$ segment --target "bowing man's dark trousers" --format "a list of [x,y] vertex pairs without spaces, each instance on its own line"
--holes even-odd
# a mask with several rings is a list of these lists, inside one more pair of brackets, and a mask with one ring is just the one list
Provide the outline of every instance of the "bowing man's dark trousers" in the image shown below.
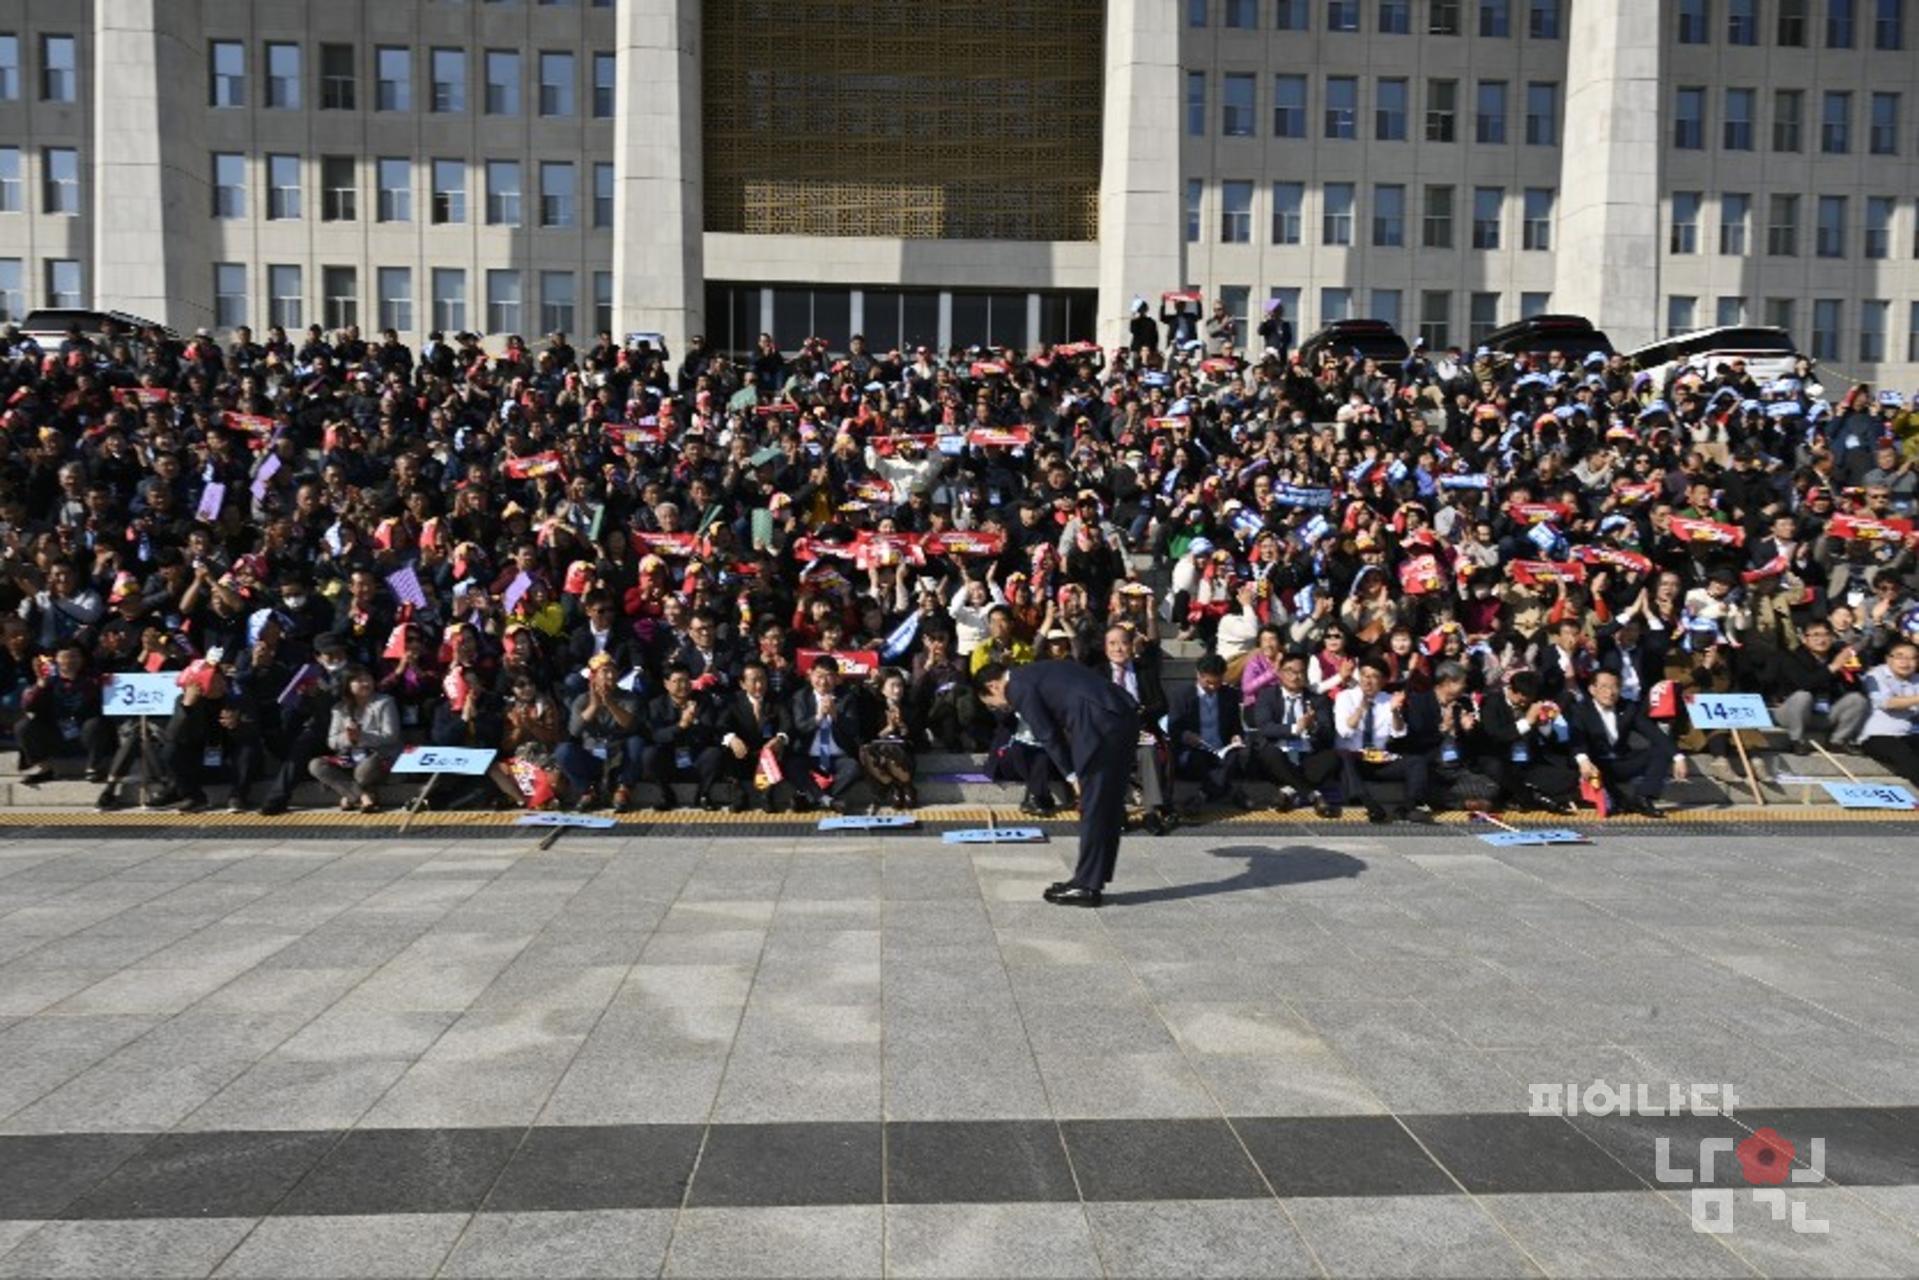
[[1138,734],[1137,714],[1133,714],[1102,737],[1095,751],[1079,774],[1078,783],[1080,793],[1079,858],[1071,884],[1097,891],[1103,889],[1113,877],[1120,840],[1125,824],[1127,795],[1129,789]]

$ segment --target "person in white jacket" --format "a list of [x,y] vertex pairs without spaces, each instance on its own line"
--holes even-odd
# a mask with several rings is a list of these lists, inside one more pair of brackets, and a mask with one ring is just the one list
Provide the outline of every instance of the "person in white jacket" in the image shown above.
[[905,503],[913,491],[931,492],[947,464],[947,456],[935,450],[928,450],[917,440],[901,441],[890,455],[882,455],[871,442],[865,448],[865,464],[892,485],[895,503]]
[[1005,603],[1005,598],[997,583],[992,581],[990,569],[988,579],[967,579],[956,591],[948,605],[955,627],[955,650],[962,657],[968,657],[986,637],[988,615],[994,607]]

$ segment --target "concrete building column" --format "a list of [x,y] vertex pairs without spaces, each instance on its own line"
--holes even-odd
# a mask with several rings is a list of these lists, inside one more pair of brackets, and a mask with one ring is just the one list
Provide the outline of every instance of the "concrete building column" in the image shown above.
[[1660,166],[1663,153],[1661,55],[1664,5],[1655,0],[1581,0],[1571,7],[1553,311],[1585,315],[1609,335],[1615,346],[1625,351],[1655,339],[1659,330]]
[[1184,7],[1167,0],[1112,0],[1107,6],[1102,160],[1099,217],[1099,340],[1109,348],[1128,340],[1131,299],[1138,296],[1154,302],[1161,291],[1178,287],[1182,277],[1183,232],[1179,202],[1178,24]]
[[181,92],[206,91],[205,48],[199,0],[95,0],[96,23],[92,74],[95,142],[92,166],[93,271],[89,289],[95,308],[125,311],[163,322],[184,333],[213,322],[213,280],[208,248],[210,154],[200,137],[158,106]]
[[701,0],[622,0],[618,7],[616,116],[614,136],[616,179],[613,260],[616,338],[632,331],[661,331],[677,360],[691,334],[704,332],[703,155],[701,132]]

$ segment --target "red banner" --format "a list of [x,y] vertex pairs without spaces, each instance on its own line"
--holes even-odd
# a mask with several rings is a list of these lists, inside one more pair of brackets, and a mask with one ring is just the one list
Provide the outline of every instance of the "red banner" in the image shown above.
[[1743,527],[1713,521],[1675,516],[1669,521],[1673,536],[1683,541],[1699,542],[1741,547],[1746,539]]
[[1521,585],[1536,585],[1564,581],[1572,583],[1583,583],[1586,578],[1586,567],[1577,561],[1558,562],[1534,560],[1515,560],[1508,567],[1508,572],[1513,581]]
[[1511,503],[1508,509],[1513,518],[1528,525],[1536,525],[1544,523],[1563,523],[1571,518],[1572,512],[1566,505],[1558,503]]
[[1203,296],[1201,292],[1195,291],[1167,291],[1162,293],[1162,303],[1171,302],[1189,302],[1198,305],[1203,304]]
[[879,479],[867,479],[856,482],[852,487],[853,496],[872,504],[890,505],[894,504],[894,494],[892,485],[887,481]]
[[805,676],[820,658],[830,656],[836,661],[842,673],[866,675],[876,670],[881,666],[878,652],[870,650],[827,652],[814,649],[799,649],[795,656],[795,670]]
[[1640,554],[1616,548],[1581,544],[1572,548],[1572,556],[1589,566],[1602,565],[1639,573],[1649,573],[1653,567],[1650,558]]
[[863,569],[882,563],[889,551],[896,553],[900,561],[916,565],[925,564],[924,535],[909,533],[862,533],[858,541],[856,566]]
[[967,531],[950,530],[926,535],[924,545],[927,554],[957,556],[992,556],[1000,554],[1004,548],[1004,534],[992,531],[973,530]]
[[859,542],[832,543],[808,537],[802,537],[795,540],[791,546],[791,553],[794,559],[805,563],[824,558],[852,561],[856,559],[860,550]]
[[1648,482],[1640,484],[1618,484],[1614,492],[1620,504],[1626,506],[1639,506],[1655,501],[1659,496],[1661,485],[1657,482]]
[[507,478],[517,480],[528,479],[561,472],[563,468],[562,456],[556,451],[549,451],[538,454],[508,459],[502,469]]
[[1202,361],[1199,366],[1202,372],[1210,374],[1229,374],[1235,372],[1238,367],[1238,361],[1221,357],[1214,357]]
[[1007,429],[975,428],[967,433],[967,442],[977,447],[1022,447],[1032,444],[1032,428],[1023,425]]
[[171,391],[165,388],[141,387],[119,388],[114,391],[114,400],[124,407],[145,407],[158,404],[165,404],[171,402]]
[[982,378],[992,376],[1004,376],[1008,371],[1007,365],[1000,361],[975,361],[969,367],[970,375],[975,378]]
[[754,410],[755,414],[762,417],[781,415],[797,415],[800,411],[800,406],[789,403],[757,405]]
[[1767,563],[1742,572],[1741,581],[1749,585],[1769,577],[1784,575],[1789,567],[1787,556],[1782,552]]
[[883,457],[892,455],[902,446],[910,442],[928,449],[936,447],[938,438],[935,434],[909,434],[907,435],[891,435],[874,437],[870,442],[876,454]]
[[630,545],[638,552],[659,554],[664,557],[689,558],[701,553],[701,541],[697,534],[688,533],[637,532],[629,534]]
[[276,419],[267,415],[243,414],[227,410],[222,416],[222,424],[228,429],[263,435],[272,433],[277,426]]
[[1085,354],[1097,354],[1100,350],[1098,343],[1089,341],[1081,341],[1057,345],[1052,348],[1052,354],[1057,357],[1070,357]]
[[1914,525],[1911,520],[1897,517],[1883,519],[1861,516],[1835,515],[1827,521],[1827,531],[1832,538],[1842,540],[1877,541],[1896,541],[1914,533]]
[[1436,558],[1431,555],[1422,555],[1403,562],[1399,567],[1399,575],[1402,588],[1407,594],[1425,594],[1439,589],[1442,581],[1441,571]]
[[1148,418],[1146,424],[1149,430],[1169,430],[1177,426],[1189,425],[1190,419],[1184,416],[1164,416]]

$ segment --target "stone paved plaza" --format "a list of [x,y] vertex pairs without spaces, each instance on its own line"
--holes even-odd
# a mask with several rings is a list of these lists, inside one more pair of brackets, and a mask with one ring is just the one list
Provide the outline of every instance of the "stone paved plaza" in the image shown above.
[[[1072,853],[1071,843],[965,848],[928,836],[566,838],[542,852],[525,833],[368,839],[17,838],[0,843],[0,1276],[421,1276],[1894,1275],[1919,1273],[1919,963],[1913,826],[1618,828],[1578,848],[1492,848],[1462,830],[1386,831],[1330,824],[1129,839],[1104,910],[1055,909],[1037,899]],[[1733,1116],[1527,1115],[1534,1085],[1730,1085]],[[1768,1127],[1793,1144],[1798,1176],[1767,1200],[1723,1154],[1712,1178],[1733,1215],[1724,1234],[1694,1230],[1692,1189],[1672,1176]]]

